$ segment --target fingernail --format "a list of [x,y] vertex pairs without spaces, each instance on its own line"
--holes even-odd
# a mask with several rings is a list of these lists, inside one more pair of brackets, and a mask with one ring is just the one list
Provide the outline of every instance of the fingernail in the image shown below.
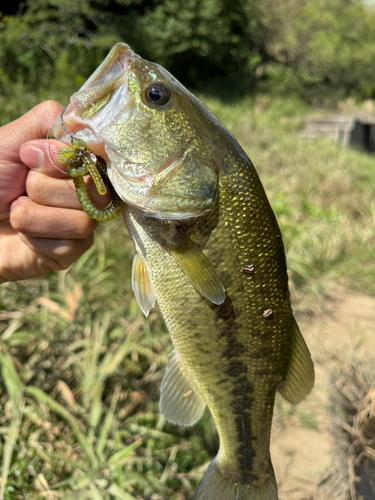
[[35,146],[31,145],[26,147],[20,152],[21,159],[28,167],[33,168],[39,168],[43,166],[44,162],[44,154],[42,150]]

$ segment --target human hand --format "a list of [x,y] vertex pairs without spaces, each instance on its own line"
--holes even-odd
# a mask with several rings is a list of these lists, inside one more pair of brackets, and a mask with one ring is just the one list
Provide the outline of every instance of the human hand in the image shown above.
[[[52,101],[47,101],[38,105],[20,118],[0,128],[0,283],[42,276],[53,270],[66,269],[90,247],[94,240],[93,231],[98,223],[83,212],[77,197],[73,183],[65,174],[66,167],[58,162],[57,153],[60,148],[67,145],[58,141],[45,139],[49,129],[60,115],[63,109],[61,105]],[[109,195],[100,197],[90,177],[87,181],[89,194],[95,204],[101,208],[109,203]]]

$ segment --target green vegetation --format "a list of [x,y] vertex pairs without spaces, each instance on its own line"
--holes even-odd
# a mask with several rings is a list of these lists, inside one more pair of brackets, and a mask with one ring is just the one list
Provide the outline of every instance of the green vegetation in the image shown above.
[[0,364],[1,368],[0,403],[3,410],[0,419],[0,441],[1,469],[0,496],[4,494],[5,500],[40,498],[60,498],[115,499],[130,499],[139,494],[146,499],[159,492],[172,499],[174,490],[182,489],[188,494],[195,487],[199,476],[193,469],[208,460],[208,450],[202,444],[207,436],[212,449],[217,446],[211,422],[206,419],[194,431],[166,425],[158,413],[158,389],[171,346],[169,337],[158,314],[153,313],[149,320],[143,320],[130,288],[131,248],[122,223],[104,225],[98,235],[96,245],[69,271],[43,279],[4,285],[0,290],[1,314]]
[[260,87],[284,92],[293,90],[309,101],[319,102],[351,95],[362,98],[375,97],[375,69],[373,64],[375,47],[375,8],[373,2],[345,0],[286,0],[282,2],[271,0],[243,0],[239,1],[219,0],[125,0],[17,0],[11,10],[0,2],[0,50],[0,92],[8,97],[13,95],[15,84],[20,95],[34,91],[40,101],[52,92],[65,97],[77,89],[100,63],[115,42],[124,41],[145,58],[162,64],[184,83],[195,89],[209,88],[211,92],[238,96]]
[[[41,279],[5,284],[0,287],[0,404],[3,409],[0,415],[0,494],[7,500],[75,499],[108,500],[136,498],[154,500],[169,498],[175,500],[190,499],[205,465],[216,452],[218,441],[208,413],[198,425],[186,429],[166,424],[158,412],[159,387],[171,347],[170,339],[159,313],[153,312],[147,320],[143,318],[131,290],[130,275],[133,250],[122,221],[101,224],[95,244],[70,270]],[[373,174],[375,159],[362,152],[344,149],[323,139],[307,140],[298,137],[303,117],[312,110],[298,99],[260,95],[229,104],[213,97],[201,96],[209,107],[233,132],[256,165],[282,227],[287,252],[294,306],[299,313],[316,311],[338,283],[375,295],[374,200],[375,180]],[[300,414],[303,425],[314,427],[315,419]]]

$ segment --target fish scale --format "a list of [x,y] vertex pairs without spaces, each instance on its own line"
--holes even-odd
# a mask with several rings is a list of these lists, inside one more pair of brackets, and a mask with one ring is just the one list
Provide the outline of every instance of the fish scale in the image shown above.
[[95,155],[106,160],[109,179],[124,203],[123,216],[136,250],[132,274],[132,286],[142,311],[147,315],[156,299],[171,336],[174,348],[161,384],[160,409],[168,421],[190,426],[200,419],[207,404],[219,433],[220,449],[195,491],[194,500],[277,500],[277,487],[270,458],[269,443],[275,394],[277,390],[293,405],[305,399],[314,384],[314,371],[310,355],[294,319],[290,305],[285,255],[280,230],[261,183],[251,162],[233,137],[202,103],[161,67],[138,56],[124,43],[115,46],[102,64],[77,93],[73,95],[64,115],[65,127],[55,124],[51,132],[60,139],[69,126]]
[[[290,348],[290,336],[285,333],[291,329],[288,318],[278,312],[290,311],[286,281],[282,244],[275,237],[280,234],[270,206],[258,198],[265,195],[255,172],[250,176],[252,165],[248,162],[234,165],[233,157],[226,168],[234,174],[220,177],[218,198],[221,216],[206,215],[201,223],[186,232],[201,247],[222,278],[226,291],[226,301],[220,306],[201,299],[173,259],[163,248],[162,241],[170,239],[171,225],[160,222],[155,228],[155,221],[133,212],[132,219],[138,222],[136,227],[126,218],[127,225],[134,240],[141,233],[142,248],[136,244],[136,249],[145,260],[163,316],[182,361],[190,369],[189,374],[198,386],[212,413],[219,433],[221,448],[219,461],[224,467],[227,463],[243,477],[261,478],[269,474],[269,433],[275,389],[285,374],[285,366]],[[240,273],[241,266],[250,261],[254,264],[254,273],[248,277]],[[253,211],[249,210],[249,203],[233,195],[237,189],[252,199]],[[265,319],[262,311],[271,306],[274,312],[272,320]],[[277,244],[276,248],[271,246],[271,230]],[[262,359],[257,350],[263,346],[265,355]],[[210,235],[208,241],[202,229],[202,224]],[[204,319],[198,323],[191,320],[191,316]],[[247,208],[247,216],[243,217],[243,208]],[[262,231],[257,231],[257,225],[261,225]],[[211,332],[208,344],[207,331]],[[211,348],[217,346],[216,352]]]

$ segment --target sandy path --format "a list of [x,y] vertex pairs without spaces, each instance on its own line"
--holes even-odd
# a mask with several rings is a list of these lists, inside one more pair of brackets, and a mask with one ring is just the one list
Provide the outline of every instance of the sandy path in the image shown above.
[[[335,295],[335,299],[329,302],[325,313],[319,318],[310,323],[299,322],[301,330],[308,345],[315,363],[316,381],[312,394],[294,410],[278,397],[271,447],[271,454],[278,482],[280,500],[334,500],[334,494],[328,499],[323,491],[318,485],[330,465],[336,447],[329,431],[331,420],[328,410],[332,403],[332,381],[339,371],[341,366],[355,361],[374,366],[375,354],[375,298],[359,294],[352,294],[340,289]],[[368,499],[375,499],[375,495]]]

